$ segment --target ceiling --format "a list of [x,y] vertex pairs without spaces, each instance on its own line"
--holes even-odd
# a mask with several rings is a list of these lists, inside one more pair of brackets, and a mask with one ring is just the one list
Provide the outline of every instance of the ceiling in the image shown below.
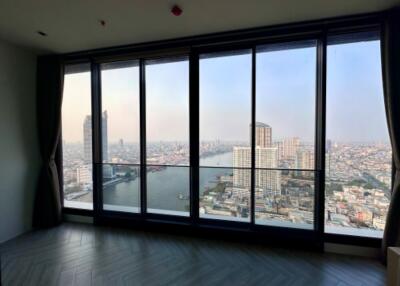
[[[194,35],[287,23],[378,11],[400,4],[400,0],[179,0],[175,1],[165,0],[0,0],[0,38],[19,45],[31,48],[40,53],[61,53],[159,40],[176,38]],[[178,4],[183,10],[183,14],[178,17],[171,15],[170,9],[174,4]],[[47,33],[46,37],[38,35],[37,30]],[[107,24],[103,27],[99,20],[104,20]]]

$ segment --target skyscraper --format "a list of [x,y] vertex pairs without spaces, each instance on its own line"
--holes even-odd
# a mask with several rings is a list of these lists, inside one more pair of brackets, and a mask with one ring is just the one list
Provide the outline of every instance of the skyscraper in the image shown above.
[[[260,188],[270,194],[280,195],[280,190],[281,186],[280,179],[280,171],[276,170],[260,170],[256,172],[255,185],[256,188]],[[269,169],[273,169],[278,167],[278,148],[274,147],[264,148],[256,147],[256,167],[261,169],[265,168]]]
[[[233,177],[233,183],[234,187],[250,188],[251,184],[250,172],[251,162],[251,147],[233,147],[233,167],[235,168],[233,172],[234,176]],[[241,169],[235,169],[240,167]],[[248,169],[243,169],[244,168],[250,168]]]
[[[264,123],[258,122],[256,122],[256,129],[255,127],[256,138],[255,143],[256,147],[264,147],[262,148],[268,147],[272,147],[272,128],[268,125]],[[250,139],[251,137],[251,124],[250,126]]]
[[332,140],[328,139],[326,141],[326,152],[331,152],[332,146]]
[[[84,149],[84,162],[88,164],[91,164],[92,160],[92,126],[91,115],[87,115],[84,120],[83,127]],[[103,149],[102,147],[103,153],[103,159],[104,161],[108,161],[108,128],[107,126],[108,122],[108,118],[107,111],[102,112],[102,141]]]
[[273,143],[273,147],[279,148],[278,149],[278,162],[282,160],[283,158],[283,140],[278,140],[280,141],[274,141]]
[[[262,123],[257,123],[256,130],[256,148],[255,152],[256,160],[256,168],[273,169],[278,167],[278,147],[272,147],[272,128],[266,124]],[[251,164],[251,147],[234,147],[233,154],[233,163],[234,171],[233,182],[234,186],[239,187],[250,188],[251,184],[250,169],[243,169],[246,168],[250,168]],[[280,194],[280,172],[276,170],[257,170],[255,176],[255,187],[260,188],[269,193],[276,194]]]
[[[269,170],[272,169],[277,168],[278,160],[278,148],[274,147],[263,148],[261,147],[256,147],[256,168],[265,169],[269,169],[267,170],[257,170],[255,177],[255,186],[273,194],[280,194],[280,172],[276,170]],[[233,156],[233,164],[234,170],[233,183],[235,187],[239,187],[250,188],[251,184],[250,172],[251,160],[251,147],[234,147]]]
[[298,137],[294,137],[292,138],[285,138],[283,141],[283,152],[282,157],[285,159],[293,160],[296,158],[296,154],[298,149],[300,145],[300,140]]
[[[308,170],[308,169],[312,170],[315,168],[314,163],[314,152],[310,150],[298,150],[296,156],[296,169],[303,169]],[[297,175],[307,177],[313,176],[313,172],[303,171],[299,171],[298,170]]]
[[89,115],[87,115],[84,120],[83,127],[84,148],[84,161],[87,165],[88,164],[92,162],[92,125],[91,116]]
[[92,166],[91,164],[87,164],[81,166],[76,170],[77,182],[80,185],[84,185],[90,189],[92,189],[93,180],[92,177]]
[[106,109],[102,114],[102,151],[103,161],[108,161],[108,115]]

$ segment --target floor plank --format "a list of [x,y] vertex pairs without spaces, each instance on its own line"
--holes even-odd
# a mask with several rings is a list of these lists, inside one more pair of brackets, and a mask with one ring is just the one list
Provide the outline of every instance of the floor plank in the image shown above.
[[129,230],[100,227],[85,224],[65,223],[59,227],[47,230],[34,231],[0,245],[2,280],[2,285],[127,285],[247,285],[308,285],[344,285],[385,285],[385,268],[376,260],[339,255],[300,251],[217,241]]

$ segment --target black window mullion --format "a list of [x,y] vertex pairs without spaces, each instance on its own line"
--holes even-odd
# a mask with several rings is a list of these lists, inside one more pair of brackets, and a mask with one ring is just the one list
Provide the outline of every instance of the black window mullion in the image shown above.
[[196,223],[199,217],[199,148],[200,144],[199,139],[199,57],[197,53],[191,52],[189,60],[189,81],[190,91],[189,101],[190,141],[190,185],[190,214],[192,221]]
[[316,100],[316,124],[315,151],[316,155],[315,166],[315,204],[314,213],[315,229],[317,233],[319,241],[323,244],[324,226],[325,198],[325,150],[326,128],[326,51],[327,45],[326,38],[326,34],[324,33],[317,42],[317,74],[316,89],[317,93]]
[[255,171],[256,147],[255,141],[256,134],[255,130],[256,120],[256,48],[252,47],[252,58],[251,85],[251,109],[252,107],[251,114],[251,185],[250,192],[251,190],[250,202],[251,224],[254,225],[255,223],[255,180],[256,174],[255,176],[256,169]]
[[139,62],[139,66],[140,88],[139,86],[140,94],[140,154],[140,199],[141,213],[144,217],[147,212],[147,178],[146,155],[146,103],[145,96],[146,98],[145,85],[146,85],[145,78],[145,61],[141,58]]
[[102,131],[102,126],[101,97],[101,80],[99,64],[91,62],[91,90],[92,100],[91,104],[92,114],[92,155],[93,189],[93,198],[94,218],[98,217],[102,209]]

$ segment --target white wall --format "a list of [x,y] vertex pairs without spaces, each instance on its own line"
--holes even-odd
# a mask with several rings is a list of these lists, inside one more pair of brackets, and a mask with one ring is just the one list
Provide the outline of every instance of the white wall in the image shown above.
[[40,159],[39,155],[36,124],[36,55],[32,52],[0,41],[0,243],[30,230],[31,226],[34,195],[37,180]]

